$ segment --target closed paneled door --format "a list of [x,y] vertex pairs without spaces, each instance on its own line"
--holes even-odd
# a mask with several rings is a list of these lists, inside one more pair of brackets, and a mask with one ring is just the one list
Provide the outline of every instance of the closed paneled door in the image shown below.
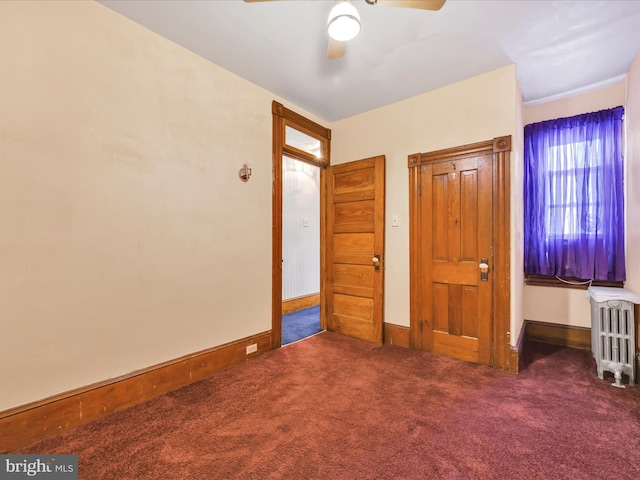
[[422,193],[420,197],[421,233],[421,276],[422,300],[421,310],[422,345],[426,350],[476,363],[491,364],[491,333],[492,277],[489,273],[492,261],[492,154],[485,154],[472,157],[425,164],[421,166]]

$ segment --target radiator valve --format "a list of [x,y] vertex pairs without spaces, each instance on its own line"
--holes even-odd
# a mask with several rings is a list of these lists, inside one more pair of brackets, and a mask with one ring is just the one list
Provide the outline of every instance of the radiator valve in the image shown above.
[[614,368],[614,375],[615,383],[612,383],[612,387],[613,386],[620,388],[625,388],[625,385],[622,384],[622,373],[623,367],[620,365],[616,365]]

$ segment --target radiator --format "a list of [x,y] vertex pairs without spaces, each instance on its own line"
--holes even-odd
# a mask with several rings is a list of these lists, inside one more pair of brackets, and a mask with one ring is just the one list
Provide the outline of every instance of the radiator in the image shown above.
[[634,311],[634,305],[640,298],[623,289],[615,288],[593,287],[589,293],[591,300],[591,328],[592,352],[596,361],[598,378],[603,379],[605,371],[613,374],[616,381],[615,386],[622,387],[622,375],[628,375],[630,385],[635,384],[636,373]]

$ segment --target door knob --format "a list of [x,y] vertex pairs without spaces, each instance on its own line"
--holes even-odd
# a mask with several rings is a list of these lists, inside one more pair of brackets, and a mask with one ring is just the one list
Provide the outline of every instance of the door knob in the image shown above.
[[377,263],[378,261],[379,263],[379,258],[376,256],[375,255],[372,259],[372,261]]
[[481,281],[488,281],[488,274],[489,270],[488,259],[486,258],[482,258],[480,263],[479,265],[480,273],[480,277]]
[[372,261],[373,261],[375,266],[374,269],[376,271],[380,271],[380,255],[378,254],[374,254]]

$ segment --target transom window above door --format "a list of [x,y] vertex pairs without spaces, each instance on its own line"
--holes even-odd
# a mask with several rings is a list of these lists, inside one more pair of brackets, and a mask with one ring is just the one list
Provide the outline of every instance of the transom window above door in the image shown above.
[[322,140],[294,128],[286,124],[285,133],[285,144],[289,146],[311,154],[318,158],[323,158],[323,145]]
[[329,149],[329,139],[293,121],[285,120],[283,152],[292,157],[321,167],[328,165]]

